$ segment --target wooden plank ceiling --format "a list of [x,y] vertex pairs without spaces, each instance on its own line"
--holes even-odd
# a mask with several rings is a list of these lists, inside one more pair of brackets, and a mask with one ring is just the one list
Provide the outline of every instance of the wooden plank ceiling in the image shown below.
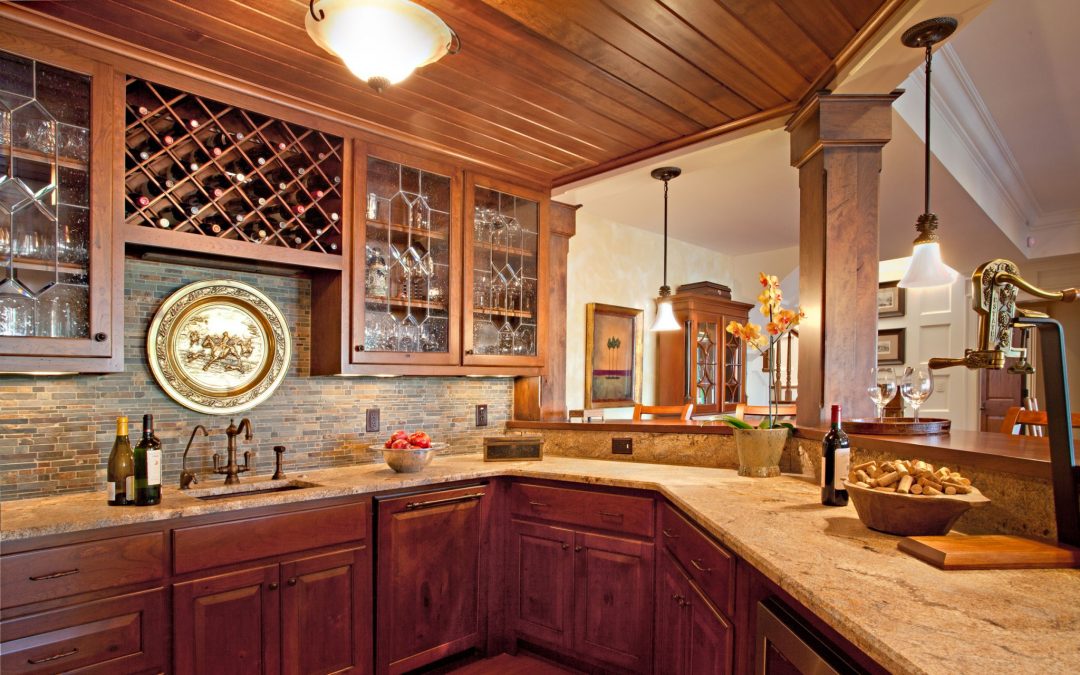
[[379,95],[354,78],[342,64],[314,44],[303,29],[307,0],[93,0],[25,3],[24,7],[335,110],[368,128],[409,140],[419,138],[482,164],[558,185],[767,118],[789,114],[801,99],[828,81],[840,63],[894,11],[900,0],[419,0],[438,14],[461,36],[462,49]]

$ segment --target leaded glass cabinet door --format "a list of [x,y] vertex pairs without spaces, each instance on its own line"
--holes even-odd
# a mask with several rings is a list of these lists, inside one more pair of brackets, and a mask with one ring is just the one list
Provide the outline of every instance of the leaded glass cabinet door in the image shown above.
[[[721,411],[733,411],[739,402],[745,402],[745,363],[746,347],[737,337],[724,331],[723,336],[723,400]],[[726,321],[735,320],[745,321],[742,317],[728,317],[724,316],[722,325],[726,325]]]
[[363,225],[355,242],[353,270],[357,277],[354,284],[359,307],[355,309],[353,363],[418,364],[458,364],[459,350],[460,225],[460,180],[454,168],[382,148],[371,147],[366,154],[363,190],[357,192],[363,211]]
[[466,191],[464,307],[463,365],[541,366],[544,350],[546,299],[546,268],[548,202],[542,193],[480,176],[470,176]]
[[694,362],[693,385],[693,400],[696,412],[717,412],[719,408],[718,403],[720,383],[719,362],[719,352],[721,345],[717,343],[723,339],[718,323],[713,319],[702,318],[692,323],[696,329],[693,338]]
[[71,57],[59,65],[51,55],[48,62],[0,51],[0,354],[5,368],[20,370],[18,361],[6,357],[33,356],[42,370],[65,369],[45,362],[50,357],[111,357],[114,339],[122,342],[122,335],[111,336],[112,301],[111,278],[111,230],[108,219],[112,141],[107,119],[115,114],[112,72],[98,64]]

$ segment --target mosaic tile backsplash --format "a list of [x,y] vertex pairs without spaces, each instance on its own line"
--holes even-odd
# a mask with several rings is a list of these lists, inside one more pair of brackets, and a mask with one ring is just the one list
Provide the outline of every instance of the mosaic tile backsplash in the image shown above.
[[[255,474],[273,472],[274,445],[286,445],[286,472],[382,460],[380,454],[366,448],[394,429],[425,429],[435,441],[447,441],[453,454],[481,451],[483,436],[500,432],[512,411],[513,381],[507,378],[371,378],[309,377],[308,368],[311,338],[310,282],[303,278],[223,271],[129,258],[125,272],[125,372],[105,375],[45,376],[0,376],[0,500],[104,489],[106,463],[115,433],[115,418],[122,413],[130,417],[132,444],[141,432],[141,415],[154,413],[156,431],[164,446],[164,483],[170,485],[177,483],[183,450],[194,425],[203,423],[212,435],[195,438],[187,464],[203,475],[212,468],[211,455],[219,451],[224,461],[228,418],[193,412],[168,399],[151,375],[145,353],[148,325],[161,302],[176,289],[195,281],[222,278],[238,279],[259,288],[281,308],[291,327],[294,342],[293,357],[288,376],[269,400],[248,412],[255,438],[248,444],[239,439],[239,450],[254,450]],[[379,407],[384,434],[364,434],[365,409]],[[488,403],[489,427],[473,427],[475,404]],[[223,476],[201,475],[202,485],[223,480]]]

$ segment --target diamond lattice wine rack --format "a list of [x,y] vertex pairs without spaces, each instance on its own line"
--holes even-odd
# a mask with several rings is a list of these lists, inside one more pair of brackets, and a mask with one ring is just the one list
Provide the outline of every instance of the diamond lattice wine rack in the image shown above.
[[143,80],[127,80],[125,215],[128,224],[328,254],[341,255],[343,139],[304,127]]

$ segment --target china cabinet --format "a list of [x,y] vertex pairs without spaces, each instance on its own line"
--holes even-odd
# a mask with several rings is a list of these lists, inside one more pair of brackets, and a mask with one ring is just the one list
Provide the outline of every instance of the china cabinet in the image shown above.
[[0,50],[0,371],[109,371],[122,369],[122,314],[119,309],[122,270],[110,225],[111,202],[109,186],[112,173],[114,138],[112,115],[118,87],[113,70],[104,64],[50,50],[39,55],[31,44],[20,55]]
[[680,286],[672,297],[673,311],[683,330],[676,332],[667,332],[658,334],[658,372],[669,374],[659,382],[658,404],[669,405],[693,402],[695,414],[711,414],[733,412],[739,402],[745,402],[745,350],[739,340],[726,332],[725,328],[730,321],[746,322],[752,305],[731,300],[729,288],[709,281]]

